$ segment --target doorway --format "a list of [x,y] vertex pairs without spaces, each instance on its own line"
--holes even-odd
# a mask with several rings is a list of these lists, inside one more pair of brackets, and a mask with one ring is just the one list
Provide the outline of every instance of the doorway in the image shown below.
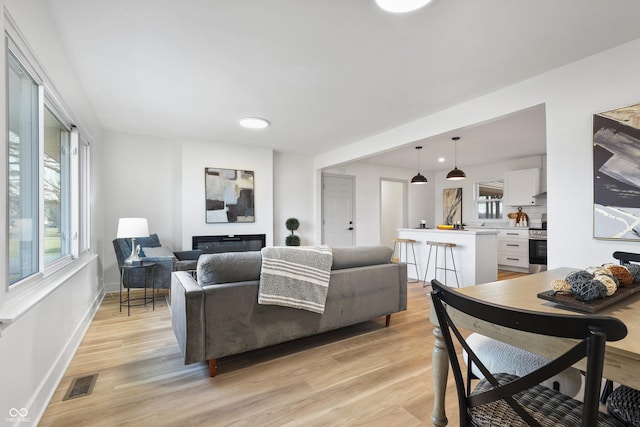
[[323,244],[331,246],[353,246],[355,242],[354,205],[354,186],[355,178],[352,176],[322,174],[322,240]]
[[406,227],[408,222],[407,205],[407,185],[406,181],[381,178],[381,195],[380,199],[381,203],[381,231],[380,244],[394,248],[393,239],[398,236],[397,229]]

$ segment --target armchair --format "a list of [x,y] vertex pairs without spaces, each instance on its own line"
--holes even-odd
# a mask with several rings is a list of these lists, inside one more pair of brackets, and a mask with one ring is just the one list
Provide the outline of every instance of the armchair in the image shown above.
[[[140,257],[144,261],[157,263],[154,272],[154,285],[156,289],[170,289],[171,285],[171,273],[174,271],[196,271],[198,257],[201,255],[202,251],[198,250],[194,250],[173,252],[169,247],[161,245],[157,234],[152,234],[148,237],[136,237],[136,244],[141,246]],[[132,252],[131,242],[131,238],[117,238],[112,240],[119,268],[123,265],[124,261]],[[124,278],[123,286],[126,288],[134,288],[140,286],[139,284],[144,282],[143,271],[136,271],[134,270]]]

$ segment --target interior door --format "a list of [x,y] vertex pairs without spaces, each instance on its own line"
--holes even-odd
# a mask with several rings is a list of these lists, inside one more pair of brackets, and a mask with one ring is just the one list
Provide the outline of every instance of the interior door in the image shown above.
[[350,246],[355,244],[354,203],[354,177],[348,176],[322,175],[322,219],[323,235],[322,240],[324,244],[332,246]]

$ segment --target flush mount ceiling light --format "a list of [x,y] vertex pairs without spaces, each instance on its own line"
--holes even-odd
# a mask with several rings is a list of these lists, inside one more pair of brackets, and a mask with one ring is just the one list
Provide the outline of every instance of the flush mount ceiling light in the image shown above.
[[271,123],[267,120],[262,118],[254,117],[246,117],[239,120],[240,125],[246,128],[253,129],[262,129],[268,127]]
[[427,184],[427,178],[420,174],[420,150],[424,147],[420,146],[415,146],[416,150],[418,150],[418,173],[411,180],[411,184]]
[[453,142],[454,140],[455,148],[455,158],[454,169],[449,172],[446,177],[447,180],[461,180],[466,179],[466,174],[461,170],[457,168],[457,141],[461,138],[459,137],[452,137]]
[[377,5],[384,10],[389,12],[396,13],[404,13],[413,11],[422,7],[429,3],[432,0],[376,0]]

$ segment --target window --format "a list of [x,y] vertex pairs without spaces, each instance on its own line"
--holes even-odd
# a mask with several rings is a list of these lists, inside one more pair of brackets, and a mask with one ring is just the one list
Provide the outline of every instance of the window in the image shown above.
[[38,248],[39,222],[39,199],[38,195],[39,181],[39,87],[30,75],[10,51],[7,60],[8,98],[8,177],[9,267],[9,285],[33,274],[39,270]]
[[63,257],[70,254],[70,160],[69,139],[70,133],[49,109],[45,107],[44,114],[44,139],[43,176],[44,208],[44,261],[46,265]]
[[476,187],[476,210],[478,220],[503,220],[503,181],[479,182]]
[[90,163],[91,157],[90,144],[85,140],[80,138],[78,150],[79,154],[79,217],[79,252],[81,253],[90,249],[91,234],[90,233],[91,204],[90,191],[91,174]]
[[42,79],[37,62],[32,55],[24,54],[28,49],[18,47],[7,31],[7,77],[8,199],[7,206],[9,239],[8,262],[8,282],[10,286],[40,274],[45,276],[69,263],[82,252],[89,250],[90,210],[90,158],[89,143],[81,136],[63,102],[48,81]]

